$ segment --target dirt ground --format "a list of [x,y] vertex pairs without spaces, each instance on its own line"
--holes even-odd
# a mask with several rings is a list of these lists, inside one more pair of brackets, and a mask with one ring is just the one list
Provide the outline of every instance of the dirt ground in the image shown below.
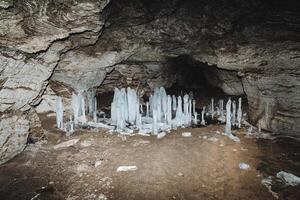
[[[98,129],[77,131],[74,135],[68,137],[53,128],[53,121],[43,122],[47,133],[48,140],[29,145],[24,152],[9,162],[0,167],[0,200],[53,199],[82,200],[95,199],[140,200],[147,199],[156,200],[161,199],[172,200],[207,199],[264,199],[276,199],[276,195],[281,199],[300,199],[300,187],[283,186],[276,178],[276,173],[283,170],[300,176],[300,153],[299,142],[291,139],[283,138],[272,140],[267,140],[251,138],[246,138],[241,129],[236,135],[241,139],[240,143],[235,142],[222,135],[223,125],[212,125],[201,128],[195,128],[179,129],[168,134],[162,140],[152,136],[122,136],[115,134],[111,135],[105,130]],[[274,182],[272,189],[273,193],[261,183],[262,178],[272,175]],[[73,139],[80,139],[74,146],[55,149],[54,146],[60,143]],[[117,172],[117,168],[123,165],[137,165],[137,171]],[[238,167],[241,162],[251,165],[249,170],[243,170]],[[193,137],[183,137],[181,133],[189,130]]]

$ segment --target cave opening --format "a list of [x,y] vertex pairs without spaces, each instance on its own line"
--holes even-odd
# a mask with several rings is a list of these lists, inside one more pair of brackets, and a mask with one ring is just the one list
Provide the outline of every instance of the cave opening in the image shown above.
[[300,128],[300,37],[300,9],[296,0],[150,0],[0,0],[0,199],[12,200],[19,199],[115,200],[216,199],[224,200],[239,199],[300,199],[300,150],[299,146]]

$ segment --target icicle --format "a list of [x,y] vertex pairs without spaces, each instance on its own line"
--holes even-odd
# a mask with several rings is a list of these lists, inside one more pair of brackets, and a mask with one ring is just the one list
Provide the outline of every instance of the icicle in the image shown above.
[[204,120],[205,111],[206,107],[203,107],[201,114],[201,125],[204,125],[202,126],[206,125],[205,118]]
[[95,96],[94,101],[94,107],[93,118],[95,123],[97,123],[97,100]]
[[127,91],[128,108],[128,121],[133,124],[134,124],[134,123],[136,119],[136,118],[137,110],[136,112],[137,106],[136,108],[137,100],[137,96],[135,90],[128,88]]
[[142,130],[142,115],[140,114],[137,115],[136,125],[139,130]]
[[238,107],[237,116],[238,128],[241,128],[242,114],[242,100],[240,97],[238,100]]
[[176,96],[174,95],[172,95],[172,105],[173,111],[176,111],[177,107]]
[[233,99],[232,104],[232,119],[231,117],[232,121],[232,125],[235,126],[236,124],[236,103]]
[[229,135],[233,134],[231,132],[231,100],[230,97],[226,105],[226,121],[225,130],[225,134]]
[[63,129],[63,110],[62,99],[61,97],[57,97],[56,102],[56,120],[57,128],[62,129]]
[[214,118],[214,98],[212,98],[211,101],[211,116],[213,120]]

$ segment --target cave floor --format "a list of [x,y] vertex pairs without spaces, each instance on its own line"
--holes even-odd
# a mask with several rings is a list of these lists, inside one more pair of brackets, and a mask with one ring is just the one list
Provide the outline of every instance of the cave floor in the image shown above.
[[[0,199],[65,199],[72,200],[95,199],[135,199],[139,200],[146,199],[258,199],[275,199],[276,194],[281,199],[299,199],[300,187],[285,187],[276,180],[272,187],[273,194],[260,182],[264,177],[272,176],[275,181],[276,173],[282,170],[300,176],[300,156],[299,143],[294,140],[280,138],[273,140],[246,138],[242,130],[237,133],[242,142],[237,143],[220,134],[223,129],[223,125],[211,125],[203,128],[186,128],[171,132],[161,139],[151,136],[132,136],[128,137],[108,134],[105,130],[85,130],[77,131],[74,135],[67,137],[49,126],[47,132],[48,138],[47,142],[40,142],[28,145],[25,151],[6,164],[0,166]],[[74,146],[56,149],[53,147],[59,143],[73,139],[80,139]],[[134,165],[138,167],[137,171],[117,172],[117,168],[123,165]],[[241,162],[251,165],[249,170],[243,170],[238,167]],[[192,137],[184,137],[180,134],[185,131],[192,131]]]

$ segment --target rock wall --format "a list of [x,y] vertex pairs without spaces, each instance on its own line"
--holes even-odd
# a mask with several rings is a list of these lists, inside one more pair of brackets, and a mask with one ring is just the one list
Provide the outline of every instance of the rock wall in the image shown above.
[[[42,112],[52,110],[55,95],[62,95],[68,100],[71,93],[94,88],[100,92],[115,86],[117,77],[124,77],[124,85],[135,85],[139,83],[146,88],[152,88],[158,85],[171,86],[173,74],[165,70],[170,60],[186,54],[195,61],[217,67],[216,77],[212,77],[213,82],[229,94],[246,93],[250,110],[249,114],[252,124],[260,123],[264,129],[283,134],[300,135],[299,123],[300,115],[300,65],[300,26],[299,7],[294,0],[256,0],[252,1],[206,0],[195,1],[189,0],[152,1],[144,0],[73,0],[60,1],[39,0],[0,0],[0,117],[15,113],[23,113],[24,120],[29,112]],[[2,119],[1,125],[10,131],[2,134],[14,135],[18,133],[10,122]],[[6,157],[5,152],[1,151],[1,157]]]

